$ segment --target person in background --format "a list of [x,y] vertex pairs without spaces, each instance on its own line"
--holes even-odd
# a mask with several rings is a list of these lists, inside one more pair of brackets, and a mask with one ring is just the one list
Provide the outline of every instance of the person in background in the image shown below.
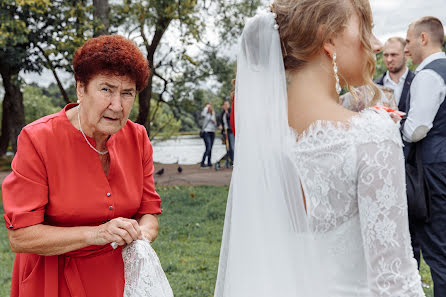
[[384,61],[388,70],[378,79],[374,82],[388,89],[393,90],[393,96],[399,109],[397,110],[407,113],[406,102],[406,98],[412,81],[414,77],[414,75],[408,68],[406,64],[406,57],[404,51],[407,42],[401,37],[393,37],[388,39],[384,45],[383,54]]
[[229,102],[230,101],[225,100],[222,105],[222,112],[219,118],[220,122],[219,127],[220,130],[221,128],[223,138],[225,142],[227,150],[227,153],[230,159],[230,161],[227,160],[227,167],[228,167],[232,166],[234,159],[234,135],[232,131],[232,128],[230,124],[231,120],[231,108]]
[[235,86],[236,80],[235,78],[231,80],[232,88],[233,86],[231,93],[231,100],[232,102],[231,107],[230,120],[230,124],[232,131],[235,137]]
[[76,51],[73,62],[78,102],[69,104],[59,112],[42,118],[24,127],[18,138],[17,152],[12,163],[12,172],[2,184],[4,216],[11,248],[16,253],[11,284],[11,296],[55,297],[94,296],[122,297],[125,285],[122,247],[139,239],[155,240],[158,233],[158,221],[157,214],[161,214],[160,197],[154,189],[152,147],[145,128],[127,119],[136,96],[147,85],[149,70],[147,59],[133,42],[121,36],[109,35],[90,39]]
[[[212,167],[211,159],[213,143],[214,143],[216,126],[217,123],[215,114],[212,103],[207,103],[202,112],[201,115],[203,119],[202,130],[204,133],[203,138],[205,145],[205,151],[202,158],[201,164],[201,168],[208,168]],[[207,163],[205,162],[207,158]]]
[[434,17],[423,17],[410,25],[407,32],[405,52],[411,57],[414,64],[418,64],[407,101],[408,114],[402,128],[403,139],[413,145],[419,143],[416,150],[420,149],[424,175],[430,194],[431,204],[430,223],[421,222],[417,224],[415,232],[420,245],[424,260],[429,264],[434,285],[434,297],[446,297],[446,158],[446,56],[442,49],[444,34],[443,26],[440,20]]

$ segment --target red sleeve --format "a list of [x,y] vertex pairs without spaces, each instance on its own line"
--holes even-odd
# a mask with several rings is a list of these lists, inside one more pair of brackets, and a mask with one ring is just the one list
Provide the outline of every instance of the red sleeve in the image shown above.
[[143,153],[143,191],[142,198],[140,207],[135,216],[135,218],[138,218],[145,214],[159,214],[162,212],[161,207],[161,200],[159,195],[155,190],[155,185],[153,175],[154,171],[153,160],[153,149],[144,127],[142,127],[143,139],[143,146],[144,144]]
[[5,211],[4,218],[6,227],[13,230],[42,223],[44,220],[45,208],[48,202],[48,193],[47,174],[45,166],[31,137],[32,130],[28,131],[25,127],[18,137],[17,152],[12,163],[12,173],[7,176],[2,185],[2,196],[4,211]]
[[230,125],[233,133],[235,136],[235,97],[233,96],[232,101],[231,112],[230,121]]

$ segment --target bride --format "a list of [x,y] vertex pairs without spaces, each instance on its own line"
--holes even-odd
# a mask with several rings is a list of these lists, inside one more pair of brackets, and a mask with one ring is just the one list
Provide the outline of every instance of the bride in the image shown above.
[[259,13],[247,22],[241,38],[237,69],[236,94],[236,162],[228,198],[215,297],[371,297],[380,296],[405,297],[424,296],[419,275],[410,244],[405,187],[405,175],[402,145],[398,127],[387,113],[370,108],[358,113],[343,108],[339,103],[339,94],[342,86],[368,85],[378,93],[371,80],[375,65],[374,53],[381,46],[372,33],[372,18],[369,0],[276,0],[271,11]]

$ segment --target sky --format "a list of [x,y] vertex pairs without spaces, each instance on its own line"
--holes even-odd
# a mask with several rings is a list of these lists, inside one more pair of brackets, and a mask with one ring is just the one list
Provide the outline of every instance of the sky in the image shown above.
[[[421,17],[430,15],[439,18],[445,26],[446,24],[446,0],[370,0],[375,24],[374,32],[378,39],[383,43],[390,37],[395,36],[399,36],[405,38],[408,25],[413,21]],[[36,82],[40,85],[45,86],[49,85],[54,79],[50,71],[44,71],[41,75],[34,73],[21,74],[27,83]],[[62,75],[67,80],[70,75]],[[210,35],[208,39],[214,39]],[[273,1],[271,0],[264,2],[267,3]]]
[[385,42],[389,37],[398,36],[405,38],[408,25],[419,18],[425,16],[434,16],[440,19],[446,27],[446,0],[370,0],[375,24],[374,31],[375,34],[381,42]]

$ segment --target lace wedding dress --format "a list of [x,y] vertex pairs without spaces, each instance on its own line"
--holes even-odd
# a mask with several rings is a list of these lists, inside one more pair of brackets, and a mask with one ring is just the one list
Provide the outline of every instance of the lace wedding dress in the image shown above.
[[405,188],[405,176],[401,137],[397,128],[387,113],[368,109],[346,123],[316,122],[292,145],[292,160],[300,169],[302,185],[306,199],[307,213],[318,247],[317,253],[324,264],[328,278],[333,279],[330,296],[355,297],[375,296],[406,297],[424,296],[421,286],[421,281],[410,243]]
[[345,122],[316,121],[302,135],[298,135],[288,126],[287,89],[280,39],[273,12],[261,12],[247,21],[241,38],[237,64],[237,76],[235,97],[237,106],[235,116],[236,131],[235,162],[228,198],[217,279],[214,297],[419,297],[424,296],[418,271],[410,243],[405,185],[405,173],[401,139],[398,127],[386,112],[368,108]]
[[173,297],[173,293],[156,254],[148,241],[144,239],[145,240],[137,240],[125,247],[122,252],[125,272],[125,282],[124,297]]

